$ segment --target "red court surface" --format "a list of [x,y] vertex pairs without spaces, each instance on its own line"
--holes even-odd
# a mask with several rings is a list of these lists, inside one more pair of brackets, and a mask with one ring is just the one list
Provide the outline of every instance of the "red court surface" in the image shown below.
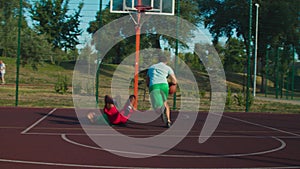
[[[224,113],[218,127],[212,136],[205,142],[200,144],[198,141],[199,135],[208,113],[199,113],[197,120],[194,126],[187,136],[178,144],[170,150],[162,154],[153,157],[143,158],[130,158],[119,156],[104,150],[92,141],[82,128],[76,115],[74,109],[52,109],[0,107],[0,169],[58,169],[103,168],[198,168],[300,168],[300,114],[292,114],[234,113]],[[129,135],[132,137],[149,137],[168,129],[163,127],[161,122],[158,118],[157,121],[145,124],[139,124],[130,122],[125,126],[113,126],[113,128],[121,133]],[[99,126],[90,125],[93,127],[98,130]],[[176,113],[172,113],[172,118],[176,117]],[[103,135],[101,137],[113,137]]]

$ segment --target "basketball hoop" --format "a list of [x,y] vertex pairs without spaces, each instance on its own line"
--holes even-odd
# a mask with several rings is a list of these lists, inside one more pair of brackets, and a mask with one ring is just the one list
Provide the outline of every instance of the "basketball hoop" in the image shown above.
[[134,7],[136,8],[138,12],[144,12],[152,9],[152,7],[150,6],[141,5],[138,5]]
[[146,14],[155,15],[174,15],[175,11],[175,0],[110,0],[110,12],[113,13],[126,13],[133,14],[131,13],[141,12]]
[[[136,97],[136,101],[135,108],[137,108],[138,94],[138,81],[139,65],[139,61],[140,39],[140,35],[142,22],[141,19],[142,14],[161,15],[174,15],[175,11],[175,0],[110,0],[110,12],[113,13],[129,13],[133,21],[136,25],[136,53],[135,64],[134,85],[134,94]],[[130,14],[134,14],[132,13],[137,13],[136,17],[137,17],[135,21],[134,17]]]

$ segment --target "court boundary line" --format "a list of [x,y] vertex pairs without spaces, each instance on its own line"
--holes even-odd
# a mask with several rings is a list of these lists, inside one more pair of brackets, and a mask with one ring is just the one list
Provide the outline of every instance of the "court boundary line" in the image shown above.
[[57,108],[52,109],[49,113],[48,111],[48,114],[44,116],[31,125],[21,132],[21,134],[25,134],[30,130],[40,123],[42,121],[52,114],[53,112],[57,110]]
[[[46,162],[32,161],[16,160],[2,159],[0,157],[0,162],[16,163],[25,164],[45,165],[59,166],[78,167],[84,167],[93,168],[98,167],[102,168],[103,167],[105,168],[110,167],[117,168],[119,167],[113,166],[106,166],[86,165],[77,164],[57,163]],[[292,132],[286,131],[276,128],[269,126],[268,126],[254,122],[249,121],[225,115],[222,115],[226,118],[229,118],[234,120],[260,127],[266,128],[267,129],[271,129],[269,130],[274,131],[291,135],[292,136],[282,136],[278,138],[289,138],[287,137],[295,138],[299,139],[298,138],[300,135],[297,134]],[[28,131],[35,127],[41,122],[57,110],[56,108],[54,109],[52,109],[48,114],[44,116],[33,124],[27,128],[21,133],[23,134],[37,134],[35,133],[29,133]],[[252,168],[253,169],[264,169],[262,168],[271,169],[280,169],[297,168],[300,166],[286,166],[282,167],[263,167],[255,168],[257,167]],[[251,169],[251,168],[240,168],[243,169]],[[68,135],[72,135],[72,133],[68,134]],[[39,133],[42,134],[46,134],[44,133]],[[119,168],[124,168],[125,167],[121,167]],[[146,169],[146,168],[147,167],[143,168]],[[219,137],[221,136],[216,136]],[[260,136],[263,137],[265,136]]]
[[[249,124],[260,127],[275,131],[282,133],[291,135],[295,136],[300,137],[300,134],[298,134],[291,132],[283,130],[273,127],[261,124],[254,122],[249,121],[240,119],[241,118],[237,118],[226,115],[223,114],[222,116],[226,118],[227,118],[241,122],[248,124]],[[218,115],[217,113],[216,115]]]
[[[109,166],[93,165],[85,165],[66,163],[58,163],[48,162],[32,161],[18,160],[0,159],[0,162],[16,163],[23,164],[43,165],[54,166],[71,167],[90,168],[109,168],[122,169],[126,169],[130,167],[113,166]],[[238,169],[290,169],[299,168],[300,166],[287,166],[283,167],[246,167],[248,168],[242,167],[243,168],[239,167]],[[154,169],[154,168],[146,167],[131,167],[129,168],[136,169]],[[164,168],[155,168],[156,169],[183,169],[181,168],[171,168],[168,167]],[[225,167],[227,168],[221,168],[224,169],[237,169],[237,167],[232,168]],[[205,167],[206,168],[201,167],[203,168],[197,168],[200,169],[209,169]]]
[[114,168],[125,169],[129,167],[125,167],[109,166],[93,165],[76,164],[68,163],[63,163],[49,162],[33,161],[17,160],[4,159],[0,159],[0,162],[5,162],[14,163],[25,164],[42,165],[54,166],[71,167],[89,168]]
[[[265,136],[255,135],[251,136],[237,135],[218,135],[216,136],[209,136],[212,138],[266,138],[275,137],[281,139],[300,139],[300,137],[298,136],[290,136],[272,135]],[[29,132],[24,134],[29,135],[48,135],[57,136],[61,136],[62,134],[70,136],[88,136],[87,134],[83,133],[65,133],[67,132],[62,133],[58,133],[52,132],[54,133],[48,132]],[[93,136],[97,136],[118,137],[117,135],[107,134],[90,134]],[[128,135],[126,136],[137,137],[152,137],[156,135]],[[195,138],[200,136],[198,135],[189,135],[191,136],[187,136],[187,138]],[[165,136],[168,137],[181,137],[181,135],[174,135],[172,136]],[[207,136],[201,136],[204,137],[209,137]]]
[[[90,168],[107,168],[128,169],[129,167],[111,166],[90,165],[85,165],[66,163],[57,163],[33,161],[15,160],[4,159],[0,159],[0,162],[16,163],[23,164],[28,164],[41,165],[56,166],[71,167]],[[244,168],[246,167],[238,168],[238,169],[290,169],[299,168],[300,166],[289,166],[287,167],[252,167]],[[154,168],[146,167],[130,167],[133,169],[154,169]],[[168,168],[155,168],[156,169],[183,169],[181,168],[172,168],[166,167]],[[232,168],[221,168],[224,169],[234,169],[234,168],[230,167]],[[209,169],[207,168],[197,168],[200,169]]]
[[[298,139],[300,136],[300,134],[288,131],[283,130],[273,127],[269,126],[254,122],[249,121],[223,114],[222,116],[225,118],[232,119],[230,120],[238,121],[244,123],[262,128],[268,129],[274,132],[277,132],[287,134],[292,136],[286,136],[270,135],[279,138],[293,138]],[[65,133],[45,132],[33,132],[28,133],[28,131],[35,127],[37,125],[43,120],[45,119],[58,109],[57,108],[53,108],[48,114],[44,116],[29,127],[20,133],[23,134],[42,135],[59,135],[63,134],[72,135],[85,135],[87,134],[75,133]],[[92,130],[99,130],[99,128],[97,126],[96,128],[92,128]],[[266,131],[250,131],[253,132],[268,132]],[[213,113],[213,114],[218,115],[220,114],[217,114]],[[123,130],[127,130],[125,129],[120,129]],[[156,131],[158,130],[154,130],[152,131]],[[225,132],[229,132],[227,131],[225,130]],[[242,131],[238,131],[236,132],[240,132]],[[101,135],[105,135],[107,134],[103,134]],[[223,136],[221,135],[221,137],[225,137]],[[194,131],[197,132],[199,131]],[[224,132],[223,130],[222,132]],[[135,134],[134,136],[136,136]],[[137,136],[139,136],[138,134]],[[228,137],[230,137],[229,135]]]
[[[249,156],[266,154],[274,152],[279,151],[285,148],[287,144],[282,140],[276,137],[272,136],[271,136],[267,138],[269,138],[273,139],[281,143],[282,144],[278,147],[267,150],[255,152],[245,153],[228,154],[212,155],[178,155],[160,154],[155,156],[165,157],[182,158],[221,158],[234,157],[238,157]],[[68,138],[66,134],[62,134],[61,137],[63,140],[71,144],[73,144],[82,147],[98,150],[109,151],[113,152],[117,152],[125,154],[131,154],[148,155],[152,155],[154,154],[142,153],[132,152],[115,150],[111,149],[104,149],[99,146],[100,147],[89,146],[91,145],[82,144],[78,142],[72,140]]]

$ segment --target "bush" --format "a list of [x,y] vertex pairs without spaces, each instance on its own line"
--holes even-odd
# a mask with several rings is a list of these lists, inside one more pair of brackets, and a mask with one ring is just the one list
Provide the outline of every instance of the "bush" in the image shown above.
[[226,105],[228,106],[232,105],[232,101],[233,103],[232,98],[232,93],[230,88],[228,87],[226,101]]
[[[242,106],[245,107],[246,105],[246,98],[242,92],[239,92],[239,94],[238,92],[236,96],[235,94],[235,100],[238,106]],[[254,99],[253,95],[250,93],[248,95],[249,99],[248,97],[248,104],[249,108],[253,105]]]
[[238,106],[244,106],[245,105],[245,101],[247,100],[245,100],[242,92],[238,92],[235,96],[235,99]]
[[205,90],[201,90],[200,93],[201,98],[204,98],[206,94],[206,91]]
[[67,92],[68,88],[68,79],[66,75],[62,76],[64,75],[58,75],[58,77],[57,81],[55,85],[55,89],[56,93],[65,94]]

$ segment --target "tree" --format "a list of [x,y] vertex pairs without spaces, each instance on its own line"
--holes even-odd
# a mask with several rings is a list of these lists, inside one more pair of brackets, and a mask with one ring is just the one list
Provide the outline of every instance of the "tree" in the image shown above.
[[[19,9],[20,10],[19,4],[19,0],[13,0],[11,1],[1,1],[0,6],[0,12],[1,10],[0,17],[1,22],[0,33],[1,37],[0,42],[0,48],[2,48],[2,55],[9,57],[16,57],[17,53],[18,31]],[[24,65],[28,64],[32,66],[32,68],[36,70],[38,65],[41,64],[45,57],[51,55],[51,46],[45,39],[44,35],[39,35],[31,29],[28,25],[26,20],[24,16],[20,16],[22,17],[21,29],[21,33],[20,37],[21,43],[20,53],[21,55],[21,63],[24,67]],[[30,5],[24,0],[23,3],[23,10],[25,11]]]
[[79,22],[80,14],[81,10],[83,6],[83,3],[79,3],[77,11],[73,15],[68,13],[69,12],[68,8],[69,0],[42,0],[40,1],[36,1],[30,10],[31,16],[33,23],[34,27],[39,34],[45,34],[46,37],[49,43],[51,43],[55,49],[74,50],[79,43],[78,36],[81,35],[82,31],[79,27],[80,21]]
[[38,65],[42,64],[45,59],[52,55],[52,51],[51,50],[52,46],[47,41],[44,35],[39,35],[35,32],[32,30],[28,28],[27,28],[22,31],[21,36],[21,63],[23,66],[27,64],[31,65],[31,67],[35,70],[37,70],[38,66]]
[[225,45],[225,50],[224,48],[225,53],[224,62],[224,69],[227,71],[240,72],[244,72],[246,63],[246,58],[245,47],[243,43],[243,42],[235,38],[230,38]]
[[[284,47],[285,50],[290,50],[291,46],[295,46],[297,50],[296,52],[299,53],[300,36],[299,31],[300,4],[298,0],[279,0],[275,1],[271,0],[253,0],[253,4],[259,2],[260,6],[259,26],[258,59],[262,61],[262,68],[265,64],[265,57],[267,49],[267,46],[271,46],[276,49],[280,46]],[[249,0],[198,0],[199,4],[199,15],[204,19],[205,27],[209,29],[214,39],[214,43],[216,44],[220,37],[226,37],[230,39],[231,37],[236,36],[243,39],[248,53],[253,50],[252,46],[249,46],[249,42],[254,40],[248,38],[249,30]],[[280,55],[284,57],[279,60],[287,60],[291,61],[287,55]],[[252,36],[255,32],[255,21],[253,20]],[[253,14],[255,14],[255,8],[253,8]],[[282,72],[286,72],[286,70],[282,70]],[[264,84],[261,85],[263,88]]]
[[[189,53],[179,53],[179,56],[180,60],[181,60],[186,63],[189,67],[190,68],[194,70],[201,71],[205,71],[205,67],[201,63],[198,55],[197,54]],[[180,65],[180,62],[179,63]]]
[[[16,55],[17,41],[18,24],[19,14],[19,9],[20,11],[19,4],[19,0],[14,0],[8,1],[0,0],[0,22],[1,20],[0,27],[0,49],[3,56],[5,56],[12,57]],[[24,16],[22,16],[22,25],[21,23],[22,28],[28,28],[27,23]],[[24,0],[23,3],[23,9],[21,10],[27,10],[25,9],[29,7],[28,3]]]
[[[141,34],[141,45],[140,49],[151,48],[162,48],[161,41],[163,41],[169,44],[170,48],[174,48],[176,43],[176,39],[157,34],[155,30],[155,27],[151,27],[151,25],[147,25],[148,29],[147,30],[147,34]],[[103,26],[123,16],[129,14],[120,14],[110,13],[109,5],[102,11],[101,15],[98,11],[95,21],[91,21],[88,29],[86,30],[90,33],[93,34],[99,29]],[[198,5],[196,0],[180,0],[181,10],[181,14],[180,12],[181,17],[196,25],[201,22],[200,18],[197,14],[198,9]],[[114,57],[118,56],[120,58],[114,59],[109,59],[114,63],[120,63],[125,56],[131,53],[136,50],[134,45],[127,45],[130,44],[135,44],[135,37],[131,37],[115,46],[112,51],[118,54],[116,55],[109,55],[105,57]],[[190,38],[192,30],[186,30],[186,38]],[[161,20],[161,25],[168,21],[165,20]],[[178,43],[183,47],[187,47],[186,44]],[[120,34],[122,34],[122,28],[120,28]],[[114,34],[110,36],[115,36]],[[158,24],[160,23],[155,23]]]

